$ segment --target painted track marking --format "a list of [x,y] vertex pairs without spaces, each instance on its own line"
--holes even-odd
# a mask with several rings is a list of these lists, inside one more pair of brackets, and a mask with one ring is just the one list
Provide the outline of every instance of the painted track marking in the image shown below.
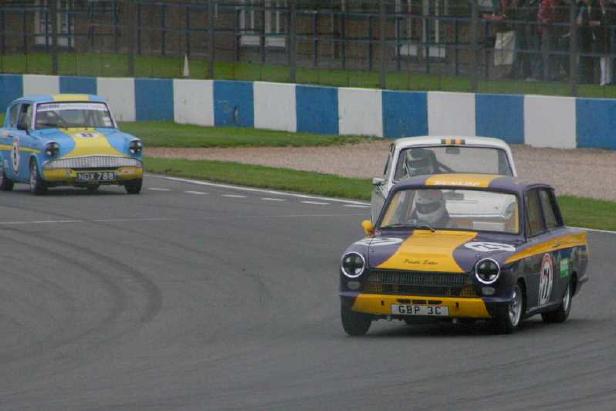
[[372,207],[368,205],[350,204],[346,204],[342,206],[344,207],[357,208],[370,208]]
[[183,192],[187,194],[200,195],[206,195],[209,193],[198,191],[197,191],[188,190]]
[[277,198],[265,197],[264,197],[260,199],[264,201],[280,202],[284,202],[288,200],[285,199]]
[[223,194],[220,196],[228,198],[245,198],[247,197],[243,195],[231,194]]
[[319,205],[328,205],[330,204],[326,202],[312,201],[302,201],[300,202],[304,204]]
[[167,192],[171,191],[171,190],[167,188],[163,188],[151,187],[152,188],[148,188],[148,190],[152,191]]

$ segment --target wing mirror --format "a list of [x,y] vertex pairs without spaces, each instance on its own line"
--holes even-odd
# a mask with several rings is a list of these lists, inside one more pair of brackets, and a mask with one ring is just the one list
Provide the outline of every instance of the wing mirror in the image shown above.
[[363,220],[361,223],[361,225],[364,231],[367,236],[373,236],[374,234],[374,225],[371,220]]
[[372,179],[372,184],[375,186],[380,186],[384,184],[385,180],[384,178],[380,178],[376,177]]

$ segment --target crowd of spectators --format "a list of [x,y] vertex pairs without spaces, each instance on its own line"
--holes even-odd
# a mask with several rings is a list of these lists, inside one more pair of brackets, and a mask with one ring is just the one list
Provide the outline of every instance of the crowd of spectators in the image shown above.
[[[483,17],[494,21],[499,30],[509,30],[514,38],[514,55],[511,76],[518,79],[551,81],[567,79],[570,74],[570,61],[569,57],[571,33],[570,9],[572,0],[492,0],[494,13]],[[577,81],[581,83],[598,83],[602,85],[612,84],[614,77],[614,66],[613,61],[616,56],[616,0],[578,0],[574,5],[577,40],[576,44],[579,57],[576,62],[577,68]]]

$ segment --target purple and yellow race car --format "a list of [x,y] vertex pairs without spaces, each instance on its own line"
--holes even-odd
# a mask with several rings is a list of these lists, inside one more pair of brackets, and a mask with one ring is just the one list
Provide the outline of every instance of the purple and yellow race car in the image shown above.
[[396,319],[412,323],[425,319],[469,322],[482,319],[491,320],[500,332],[512,333],[524,318],[540,313],[545,322],[563,322],[568,318],[574,297],[587,279],[588,250],[586,231],[565,227],[553,188],[547,185],[526,183],[515,178],[497,175],[441,174],[411,178],[393,187],[375,224],[367,220],[362,223],[367,237],[351,245],[342,255],[340,267],[341,318],[344,331],[353,336],[366,334],[373,320]]

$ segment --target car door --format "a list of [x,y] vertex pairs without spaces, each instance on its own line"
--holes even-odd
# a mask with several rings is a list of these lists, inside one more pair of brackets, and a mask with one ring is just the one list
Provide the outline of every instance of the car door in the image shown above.
[[553,265],[553,277],[551,294],[549,298],[550,302],[556,302],[561,299],[570,280],[572,259],[570,258],[574,247],[566,247],[566,239],[564,238],[568,233],[568,229],[564,226],[562,217],[553,191],[547,188],[543,188],[538,190],[543,216],[550,239],[549,248],[550,246]]
[[389,190],[389,185],[387,181],[390,174],[390,169],[392,166],[392,158],[394,150],[394,144],[390,144],[390,151],[385,166],[382,178],[373,178],[372,185],[373,183],[373,188],[371,198],[371,203],[372,207],[371,212],[371,217],[374,224],[377,219],[383,206]]
[[539,189],[529,189],[525,194],[525,227],[528,245],[529,249],[536,250],[523,261],[526,284],[527,309],[533,309],[548,304],[551,293],[551,289],[553,284],[554,264],[552,257],[551,250],[546,249],[545,244],[549,240],[550,236],[545,223],[539,195]]
[[16,128],[10,132],[10,139],[11,149],[9,157],[8,166],[9,173],[6,174],[11,180],[24,182],[29,178],[29,166],[28,161],[33,139],[30,135],[30,131],[32,127],[33,108],[33,104],[28,102],[24,102],[20,104],[16,126]]

